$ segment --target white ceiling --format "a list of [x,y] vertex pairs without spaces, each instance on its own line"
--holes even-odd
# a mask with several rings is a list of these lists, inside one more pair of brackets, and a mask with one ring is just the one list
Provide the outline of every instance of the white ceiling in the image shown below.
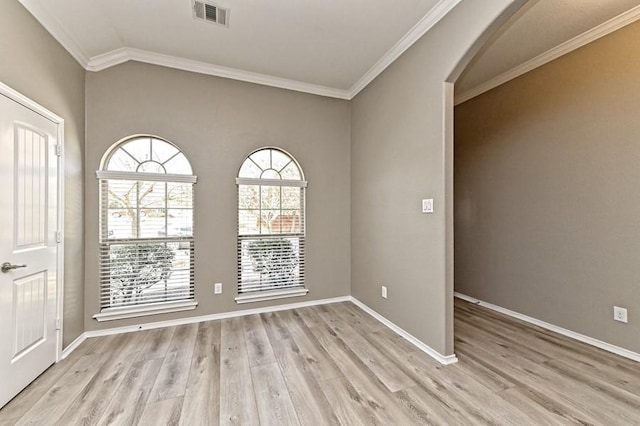
[[[394,2],[383,0],[289,0],[280,1],[250,0],[212,0],[215,4],[230,9],[229,28],[193,19],[191,0],[19,0],[70,52],[85,68],[96,71],[130,60],[136,60],[328,96],[350,99],[461,0],[405,0]],[[531,0],[481,51],[456,85],[456,93],[468,91],[637,5],[639,0]]]
[[111,64],[124,48],[132,48],[138,54],[154,53],[196,62],[205,68],[207,63],[231,71],[236,70],[345,91],[349,90],[415,26],[425,17],[440,13],[457,4],[459,0],[404,0],[392,3],[386,0],[292,0],[276,1],[254,0],[210,0],[215,4],[230,10],[229,28],[193,19],[192,0],[19,0],[57,38],[66,46],[75,43],[76,59],[84,60],[89,69],[100,68],[104,63]]

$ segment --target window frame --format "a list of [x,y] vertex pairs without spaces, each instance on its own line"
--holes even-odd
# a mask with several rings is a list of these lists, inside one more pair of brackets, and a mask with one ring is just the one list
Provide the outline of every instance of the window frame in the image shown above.
[[[197,305],[195,298],[195,250],[193,216],[195,209],[194,195],[197,178],[193,173],[192,167],[183,150],[168,140],[154,135],[132,135],[117,142],[105,152],[96,175],[99,182],[99,213],[100,219],[98,245],[99,257],[98,261],[99,297],[100,312],[92,317],[99,321],[106,321],[157,314],[195,309]],[[115,306],[111,305],[113,295],[112,278],[113,247],[133,247],[133,257],[144,257],[144,245],[148,248],[155,246],[159,248],[175,245],[179,248],[173,251],[169,273],[178,272],[183,275],[178,284],[178,288],[169,289],[166,277],[152,285],[156,286],[164,279],[164,294],[148,296],[139,303],[121,303]],[[140,205],[140,199],[135,195],[135,220],[137,224],[134,228],[136,234],[123,237],[111,236],[109,234],[112,207],[110,205],[109,188],[110,184],[115,186],[124,181],[133,182],[132,185],[164,183],[164,195],[160,197],[161,203],[159,208],[153,208],[164,212],[164,235],[150,236],[141,236],[141,211],[145,207]],[[189,211],[190,235],[169,235],[168,220],[170,199],[167,194],[167,184],[189,185],[186,190],[190,201],[187,208],[178,208]],[[109,170],[111,160],[121,149],[137,163],[136,170],[146,163],[155,163],[160,165],[156,170],[162,170],[166,173],[153,173],[134,171]],[[149,158],[137,158],[125,149],[131,142],[149,139]],[[154,150],[154,140],[164,144],[163,149],[171,148],[176,150],[162,163],[156,157],[162,149]],[[188,263],[186,268],[175,269],[176,265],[173,257],[180,252],[188,257]],[[180,161],[178,173],[167,173],[166,164],[176,158]],[[119,168],[121,164],[112,167]]]
[[[255,150],[245,157],[238,172],[236,180],[237,190],[237,269],[237,295],[235,299],[238,304],[301,296],[305,295],[310,291],[306,288],[305,279],[306,247],[306,191],[307,185],[302,168],[294,156],[281,148],[273,146],[267,146]],[[298,209],[283,208],[281,193],[279,200],[279,217],[283,216],[283,211],[295,211],[299,212],[298,220],[294,219],[294,225],[298,222],[300,228],[298,232],[283,233],[281,223],[279,232],[262,233],[262,215],[259,216],[259,233],[242,233],[241,228],[241,211],[249,211],[254,209],[241,208],[241,198],[242,186],[258,186],[258,211],[262,212],[262,187],[300,188],[300,203]],[[263,283],[261,273],[260,286],[264,285],[268,289],[256,289],[257,284],[249,284],[243,281],[243,266],[246,267],[246,248],[242,243],[270,240],[288,240],[293,242],[291,246],[296,254],[296,274],[294,284],[284,285],[280,284],[275,280],[271,281],[267,280]],[[242,176],[244,167],[249,161],[262,170],[262,176],[269,170],[277,172],[281,179]],[[269,167],[264,169],[252,160],[253,156],[264,151],[271,151]],[[279,170],[273,169],[273,150],[287,157],[289,161]],[[282,178],[282,171],[291,164],[295,165],[300,179],[292,179]]]

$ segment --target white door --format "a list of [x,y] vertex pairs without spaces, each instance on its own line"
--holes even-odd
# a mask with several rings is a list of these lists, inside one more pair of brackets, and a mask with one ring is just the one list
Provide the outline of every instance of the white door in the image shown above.
[[0,397],[0,408],[4,405],[46,369],[56,360],[57,346],[56,326],[57,274],[57,209],[58,189],[57,124],[0,93],[0,266]]

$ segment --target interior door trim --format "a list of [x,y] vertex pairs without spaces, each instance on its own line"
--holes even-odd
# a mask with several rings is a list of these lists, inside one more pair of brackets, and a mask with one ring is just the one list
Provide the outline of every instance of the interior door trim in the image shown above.
[[62,359],[63,331],[64,327],[63,320],[64,280],[64,168],[64,119],[49,110],[41,105],[18,92],[0,81],[0,95],[3,95],[49,120],[57,125],[57,143],[60,147],[61,155],[58,156],[57,178],[58,182],[57,213],[57,229],[62,237],[58,244],[57,250],[56,299],[56,363]]

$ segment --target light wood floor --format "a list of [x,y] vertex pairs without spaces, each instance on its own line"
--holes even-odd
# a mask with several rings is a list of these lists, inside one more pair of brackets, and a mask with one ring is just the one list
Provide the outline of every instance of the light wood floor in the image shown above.
[[0,424],[72,425],[81,424],[161,425],[170,424],[196,425],[217,424],[259,425],[321,424],[370,425],[450,424],[457,425],[494,424],[514,425],[563,424],[623,425],[640,424],[640,364],[630,361],[468,303],[456,300],[456,351],[460,363],[446,367],[440,365],[350,303],[344,303],[90,339],[86,341],[65,360],[53,366],[0,411]]

